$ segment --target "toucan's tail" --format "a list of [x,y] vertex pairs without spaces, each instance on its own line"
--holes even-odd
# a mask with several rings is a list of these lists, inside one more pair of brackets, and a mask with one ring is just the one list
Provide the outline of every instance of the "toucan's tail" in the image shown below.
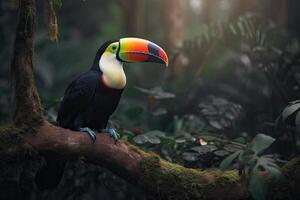
[[57,187],[61,180],[63,175],[66,162],[65,160],[58,159],[56,156],[52,155],[51,156],[47,156],[46,161],[46,165],[41,168],[39,172],[37,172],[35,179],[35,181],[39,190],[53,189],[56,187]]

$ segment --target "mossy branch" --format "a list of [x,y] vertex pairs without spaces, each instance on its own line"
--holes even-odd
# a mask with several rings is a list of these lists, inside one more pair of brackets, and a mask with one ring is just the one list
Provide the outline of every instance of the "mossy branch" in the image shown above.
[[[11,149],[19,149],[15,153],[26,152],[30,152],[23,154],[29,158],[33,155],[32,161],[36,164],[33,171],[36,171],[40,161],[34,152],[38,152],[40,156],[54,155],[62,159],[69,159],[81,157],[88,163],[105,167],[126,180],[150,193],[158,199],[247,199],[249,196],[239,177],[237,170],[231,170],[223,172],[216,169],[207,170],[195,169],[190,169],[164,160],[154,153],[144,151],[133,145],[120,141],[115,143],[113,139],[106,134],[98,134],[95,144],[92,144],[89,137],[85,134],[81,132],[76,132],[57,127],[44,121],[44,125],[37,129],[37,134],[23,134],[18,143],[12,141],[9,133],[21,131],[19,128],[15,128],[13,125],[0,128],[0,136],[7,139],[0,139],[0,147],[6,148],[0,148],[1,158],[13,158],[13,154]],[[274,187],[270,195],[270,199],[287,199],[291,193],[294,196],[300,195],[298,189],[300,185],[300,157],[289,162],[283,167],[283,171],[289,180],[286,184]],[[5,168],[9,168],[6,163]],[[2,168],[5,165],[1,164]],[[11,161],[8,163],[15,163]]]
[[[95,144],[92,144],[89,137],[85,134],[81,132],[76,132],[57,127],[47,122],[37,130],[38,134],[22,134],[22,140],[12,146],[24,147],[24,144],[28,144],[42,155],[55,155],[60,159],[84,158],[86,162],[106,167],[114,173],[154,195],[158,199],[217,199],[219,195],[227,198],[222,199],[243,199],[247,194],[244,188],[240,183],[237,171],[230,171],[222,172],[218,170],[207,171],[203,170],[190,169],[165,161],[155,154],[150,152],[146,152],[133,145],[119,141],[116,144],[113,139],[106,134],[98,134]],[[0,141],[0,146],[9,144],[10,138],[9,132],[19,130],[12,126],[7,126],[0,130],[0,135],[7,139]],[[2,156],[10,152],[5,150],[7,147],[1,151]],[[235,190],[234,194],[230,191]]]

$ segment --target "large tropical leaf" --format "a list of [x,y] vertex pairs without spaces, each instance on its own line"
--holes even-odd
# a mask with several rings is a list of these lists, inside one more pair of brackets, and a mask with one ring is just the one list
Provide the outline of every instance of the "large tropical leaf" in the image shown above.
[[291,105],[290,105],[285,108],[282,113],[282,118],[284,121],[290,116],[300,109],[300,103],[296,103]]
[[252,173],[250,177],[248,188],[248,189],[250,193],[253,198],[253,199],[258,200],[265,200],[267,192],[267,188],[268,189],[266,184],[260,176],[256,173]]
[[257,159],[257,163],[256,164],[255,169],[259,169],[257,168],[261,167],[267,171],[273,179],[278,181],[282,181],[284,180],[284,176],[281,171],[279,167],[279,166],[276,165],[272,159],[264,157],[261,157]]
[[238,150],[240,151],[237,151],[226,158],[222,161],[220,165],[220,169],[223,171],[227,169],[228,169],[228,168],[239,155],[241,154],[242,150]]
[[300,112],[298,112],[295,119],[295,125],[298,132],[300,132]]
[[256,153],[254,154],[258,154],[260,153],[269,147],[275,140],[273,137],[263,134],[257,134],[251,142],[249,146],[252,151]]

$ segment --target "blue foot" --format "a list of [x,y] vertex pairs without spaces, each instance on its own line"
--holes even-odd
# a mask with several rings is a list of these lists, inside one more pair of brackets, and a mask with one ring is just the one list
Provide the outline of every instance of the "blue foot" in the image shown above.
[[96,137],[96,133],[94,131],[87,127],[83,127],[85,128],[79,128],[79,131],[84,132],[86,132],[90,137],[92,141],[92,143],[95,143]]
[[116,141],[118,141],[120,138],[120,136],[115,129],[109,128],[104,128],[106,129],[102,129],[101,132],[107,133]]

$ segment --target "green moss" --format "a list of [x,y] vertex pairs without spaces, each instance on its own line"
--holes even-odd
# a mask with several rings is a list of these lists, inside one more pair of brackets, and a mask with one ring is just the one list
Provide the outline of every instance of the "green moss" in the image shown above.
[[[20,109],[15,115],[14,119],[14,123],[19,127],[27,131],[27,130],[34,130],[34,128],[43,125],[43,117],[42,112],[39,108],[34,111],[33,110],[32,106],[28,104],[29,105],[23,104]],[[30,101],[35,101],[33,100],[27,100]],[[32,102],[27,102],[30,103]],[[30,132],[32,131],[28,131]],[[24,134],[24,131],[23,132]]]
[[218,170],[207,171],[203,170],[192,169],[186,168],[180,165],[168,162],[160,158],[157,154],[143,151],[137,147],[130,145],[131,149],[137,152],[141,156],[140,169],[141,170],[139,184],[144,186],[145,189],[151,192],[155,191],[157,195],[156,199],[181,199],[179,200],[188,199],[210,199],[213,195],[210,189],[220,186],[220,187],[224,186],[228,184],[234,184],[239,181],[238,172],[234,170],[230,171],[222,172]]
[[240,176],[239,178],[238,171],[236,170],[230,170],[226,171],[222,173],[221,174],[221,175],[216,178],[216,183],[220,185],[225,185],[223,186],[230,184],[236,183],[236,182],[240,181]]
[[295,176],[295,175],[299,175],[300,177],[300,157],[296,157],[298,158],[295,158],[290,161],[285,165],[283,166],[282,170],[285,175],[289,178],[291,178]]
[[285,166],[283,166],[282,170],[284,174],[287,178],[287,187],[281,187],[281,193],[284,193],[286,197],[287,195],[285,194],[289,194],[293,196],[294,197],[299,197],[300,195],[300,189],[299,191],[300,185],[300,157],[297,157],[288,162]]
[[[201,198],[205,195],[203,189],[204,188],[209,185],[207,181],[205,172],[198,170],[192,169],[188,169],[176,164],[169,163],[150,153],[146,156],[142,158],[141,165],[141,182],[148,185],[151,190],[158,192],[159,198],[178,199],[189,199],[192,197],[188,194],[192,194],[198,198]],[[183,194],[182,191],[186,191]]]
[[299,192],[300,184],[300,157],[298,157],[293,159],[286,164],[282,167],[282,171],[286,178],[285,180],[274,180],[274,182],[271,182],[270,189],[268,192],[268,199],[280,200],[291,199],[296,199],[298,198],[295,198],[300,196],[300,190]]
[[39,156],[37,151],[30,145],[26,143],[22,140],[23,134],[22,136],[22,132],[26,130],[21,128],[17,128],[14,124],[9,124],[7,125],[0,126],[0,174],[1,180],[15,180],[19,182],[21,179],[21,183],[25,183],[25,185],[20,185],[21,188],[32,187],[33,182],[36,171],[43,165],[43,160]]
[[15,127],[15,125],[11,124],[6,125],[0,126],[0,150],[3,149],[8,148],[6,147],[14,145],[18,143],[19,143],[21,139],[20,138],[20,129]]
[[23,124],[19,126],[16,125],[11,123],[12,124],[8,124],[0,126],[0,151],[9,147],[12,146],[16,145],[22,142],[23,133],[24,134],[29,133],[34,134],[32,133],[36,133],[36,127],[40,126],[38,121],[36,125],[31,125]]

